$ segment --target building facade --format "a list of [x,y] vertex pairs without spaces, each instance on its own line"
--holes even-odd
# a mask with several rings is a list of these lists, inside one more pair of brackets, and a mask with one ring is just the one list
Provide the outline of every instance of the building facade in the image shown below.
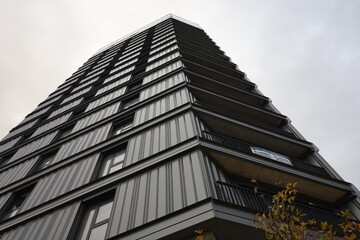
[[[264,232],[254,228],[253,219],[255,213],[266,210],[272,195],[288,182],[298,182],[300,208],[313,218],[334,223],[340,219],[335,210],[350,208],[354,219],[359,219],[360,207],[356,188],[342,179],[319,154],[317,148],[298,133],[286,116],[282,115],[245,75],[199,26],[173,15],[169,15],[98,51],[33,111],[0,141],[0,240],[30,239],[195,239],[195,230],[204,229],[205,239],[264,239]],[[264,198],[254,191],[252,179],[256,179]]]

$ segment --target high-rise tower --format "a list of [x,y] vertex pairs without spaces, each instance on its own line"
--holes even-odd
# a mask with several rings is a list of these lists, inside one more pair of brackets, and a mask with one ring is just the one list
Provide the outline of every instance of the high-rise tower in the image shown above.
[[[0,240],[33,239],[191,239],[195,237],[194,230],[205,229],[205,239],[264,239],[263,231],[254,228],[253,219],[255,213],[266,209],[271,195],[279,190],[279,183],[298,182],[300,194],[298,199],[301,209],[315,219],[335,223],[340,219],[335,210],[350,208],[354,219],[360,217],[360,204],[354,187],[340,178],[318,153],[316,147],[302,137],[290,123],[288,118],[277,111],[269,99],[261,94],[254,83],[250,81],[199,26],[174,16],[169,15],[100,50],[94,55],[20,123],[0,143]],[[251,179],[256,179],[264,196],[254,193]]]

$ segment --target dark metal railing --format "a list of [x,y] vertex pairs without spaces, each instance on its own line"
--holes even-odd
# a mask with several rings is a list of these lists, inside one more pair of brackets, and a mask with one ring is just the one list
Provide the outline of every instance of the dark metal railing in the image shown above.
[[[251,209],[258,212],[264,212],[268,211],[268,206],[272,205],[272,196],[268,194],[264,193],[256,192],[251,189],[236,185],[225,183],[226,182],[217,181],[216,184],[217,195],[219,200],[232,204],[243,207]],[[303,204],[296,202],[298,203],[293,204],[306,215],[300,220],[305,221],[315,219],[317,223],[326,222],[333,225],[333,229],[337,232],[342,232],[338,224],[343,222],[343,218],[333,212],[328,211],[315,207]]]
[[195,105],[211,111],[214,112],[233,118],[252,125],[278,133],[287,136],[287,137],[296,138],[294,134],[272,126],[263,123],[249,118],[236,113],[231,112],[214,106],[206,104],[201,102],[195,101],[194,104]]
[[[246,143],[236,139],[231,138],[214,133],[208,131],[204,131],[203,130],[202,135],[205,139],[216,142],[231,148],[242,151],[247,153],[254,154],[250,149],[250,145]],[[303,161],[299,159],[288,157],[293,167],[297,168],[313,173],[326,177],[332,177],[322,168]]]

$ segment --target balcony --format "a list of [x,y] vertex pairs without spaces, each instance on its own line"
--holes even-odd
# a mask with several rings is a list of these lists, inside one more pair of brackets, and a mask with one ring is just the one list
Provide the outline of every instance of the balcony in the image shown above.
[[[272,204],[272,196],[268,194],[259,192],[256,193],[251,189],[236,185],[225,183],[226,182],[217,181],[215,186],[217,191],[218,200],[231,204],[253,210],[256,212],[265,212],[269,209],[267,207]],[[343,218],[333,212],[325,210],[315,207],[296,202],[294,205],[301,211],[307,215],[302,218],[303,221],[314,219],[319,223],[322,222],[327,222],[333,225],[333,229],[337,232],[342,232],[341,228],[337,225],[343,222]]]

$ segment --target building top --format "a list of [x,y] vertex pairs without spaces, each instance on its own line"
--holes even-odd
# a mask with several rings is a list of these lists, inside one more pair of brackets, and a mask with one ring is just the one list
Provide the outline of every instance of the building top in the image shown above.
[[185,23],[195,27],[201,29],[200,25],[196,23],[190,21],[180,17],[173,14],[168,14],[163,17],[149,24],[144,26],[137,30],[129,34],[128,34],[121,38],[116,40],[113,42],[99,49],[94,55],[98,54],[121,42],[141,32],[158,24],[161,22],[171,18]]

